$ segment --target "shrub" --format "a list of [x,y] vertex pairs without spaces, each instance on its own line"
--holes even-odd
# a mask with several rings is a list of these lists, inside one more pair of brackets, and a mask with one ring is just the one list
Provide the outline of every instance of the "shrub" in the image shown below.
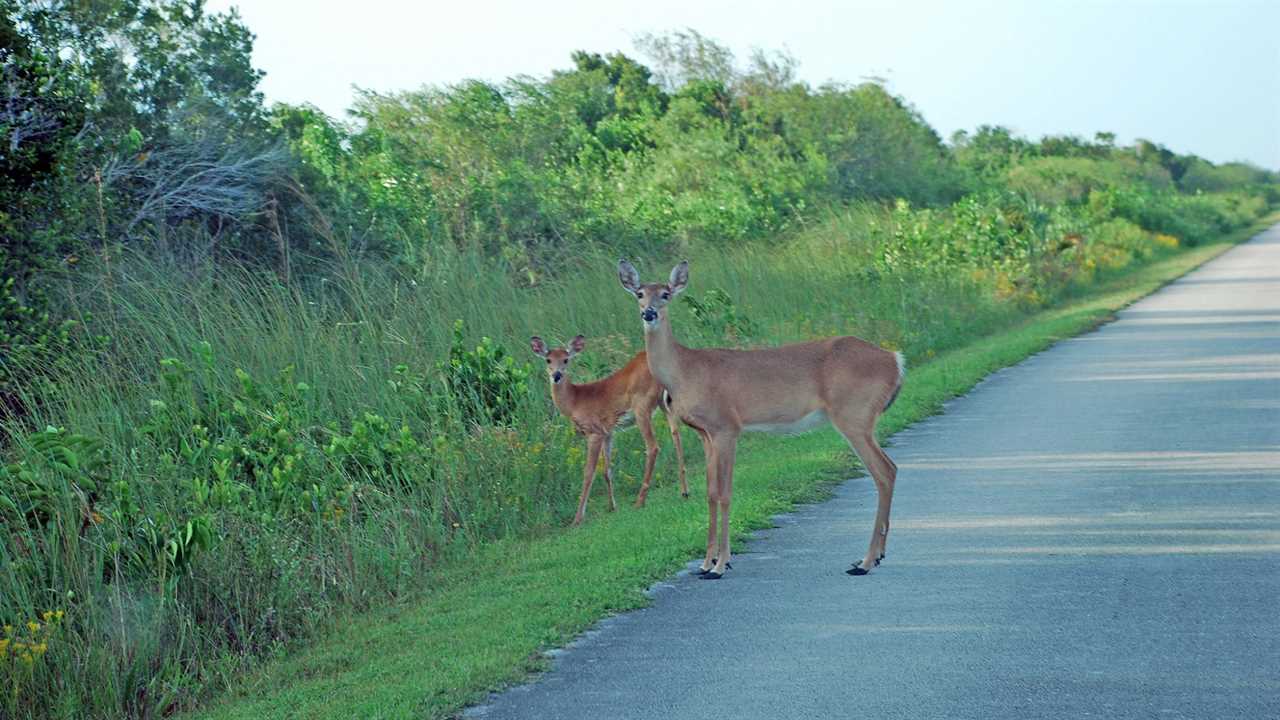
[[685,295],[683,302],[689,307],[694,318],[700,326],[704,337],[712,344],[727,343],[731,345],[745,345],[758,338],[760,331],[760,325],[744,314],[739,312],[731,296],[722,289],[712,288],[705,291],[701,300],[692,295]]
[[448,393],[461,411],[465,423],[490,425],[510,425],[516,417],[516,409],[529,395],[531,370],[528,364],[517,363],[505,348],[485,336],[474,349],[468,350],[464,342],[463,321],[459,320],[454,323],[453,341],[448,359],[440,362],[437,367]]
[[26,413],[28,403],[37,398],[32,393],[42,379],[47,379],[71,350],[71,336],[78,323],[68,319],[58,319],[50,313],[49,304],[42,292],[32,290],[25,299],[15,293],[15,278],[9,276],[0,285],[0,416],[20,417]]

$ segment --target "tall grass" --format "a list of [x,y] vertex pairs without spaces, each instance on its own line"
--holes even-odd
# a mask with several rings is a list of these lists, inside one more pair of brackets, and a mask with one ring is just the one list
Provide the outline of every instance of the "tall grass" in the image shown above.
[[[384,603],[429,586],[433,569],[494,539],[554,532],[572,516],[583,454],[578,441],[552,411],[539,367],[523,368],[529,335],[562,341],[582,332],[588,347],[574,380],[591,379],[619,366],[642,347],[632,302],[617,285],[614,255],[589,249],[567,260],[564,272],[530,289],[519,274],[479,253],[438,251],[422,274],[407,277],[384,265],[339,264],[304,287],[235,267],[208,274],[129,254],[66,280],[62,300],[84,329],[78,349],[53,368],[33,368],[23,401],[32,414],[3,428],[11,444],[0,497],[5,542],[0,548],[0,618],[41,624],[46,648],[29,662],[11,653],[0,658],[0,673],[12,691],[0,694],[2,714],[15,717],[151,717],[194,702],[252,662],[319,628],[336,611]],[[766,344],[852,333],[920,360],[1015,323],[1030,311],[1088,287],[1098,277],[1174,251],[1177,244],[1117,218],[1021,224],[977,207],[969,232],[992,233],[981,258],[936,245],[971,241],[946,228],[966,227],[964,217],[866,205],[834,211],[787,241],[690,252],[695,291],[673,309],[678,336],[689,345]],[[514,394],[508,418],[477,415],[476,388],[452,382],[455,364],[480,363]],[[640,440],[624,435],[618,444],[622,494],[636,491]],[[676,257],[637,259],[646,277],[661,277]],[[673,477],[669,450],[659,466],[659,481]],[[1065,230],[1084,227],[1088,236],[1072,241]],[[57,610],[65,614],[55,625],[39,618]]]

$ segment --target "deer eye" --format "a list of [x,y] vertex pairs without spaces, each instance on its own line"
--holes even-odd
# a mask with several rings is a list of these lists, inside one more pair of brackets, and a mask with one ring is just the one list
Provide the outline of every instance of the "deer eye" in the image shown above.
[[546,359],[547,364],[551,364],[552,360],[548,358],[547,361]]
[[637,291],[636,293],[636,297],[640,299],[643,299],[644,295],[643,291]]
[[670,293],[666,291],[663,291],[661,295],[662,299],[666,300],[670,298]]

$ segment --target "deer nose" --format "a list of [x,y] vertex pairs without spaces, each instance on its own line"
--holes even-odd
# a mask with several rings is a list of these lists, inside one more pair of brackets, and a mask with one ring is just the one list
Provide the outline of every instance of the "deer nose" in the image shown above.
[[656,310],[652,307],[648,307],[643,310],[641,314],[644,321],[648,322],[652,322],[656,320],[658,315]]
[[553,374],[553,381],[557,383],[560,382],[563,377],[563,373],[560,371],[555,371]]

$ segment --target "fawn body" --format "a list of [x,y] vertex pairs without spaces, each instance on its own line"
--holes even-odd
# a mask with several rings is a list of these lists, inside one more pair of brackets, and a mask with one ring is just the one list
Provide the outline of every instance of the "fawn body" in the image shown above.
[[[585,348],[585,338],[579,334],[567,348],[549,348],[540,337],[530,338],[533,352],[546,360],[553,401],[557,408],[587,438],[587,450],[582,489],[573,525],[583,522],[588,498],[602,454],[604,459],[604,472],[611,510],[616,509],[612,477],[611,451],[614,430],[623,425],[626,417],[631,416],[642,435],[646,448],[645,471],[635,506],[642,507],[649,491],[659,450],[652,424],[653,411],[663,404],[664,390],[650,372],[644,351],[640,352],[622,368],[604,379],[590,383],[574,384],[568,380],[568,366],[573,357]],[[664,406],[677,457],[682,496],[688,498],[688,490],[682,445],[677,417]]]

